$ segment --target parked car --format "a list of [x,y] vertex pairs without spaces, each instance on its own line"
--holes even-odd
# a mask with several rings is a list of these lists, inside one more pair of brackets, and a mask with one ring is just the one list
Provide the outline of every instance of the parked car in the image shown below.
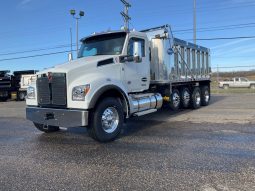
[[224,89],[233,88],[248,88],[255,89],[255,81],[250,81],[246,78],[242,77],[235,77],[230,80],[226,81],[225,80],[220,82],[219,83],[219,87]]

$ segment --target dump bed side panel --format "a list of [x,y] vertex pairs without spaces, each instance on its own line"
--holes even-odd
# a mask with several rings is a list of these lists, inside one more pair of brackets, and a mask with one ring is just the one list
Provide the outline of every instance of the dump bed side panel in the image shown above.
[[[176,82],[191,81],[210,80],[210,50],[204,47],[195,45],[191,43],[175,38],[172,40],[168,38],[151,38],[151,83],[161,83]],[[172,49],[173,51],[170,50],[170,47],[174,47]],[[171,42],[173,42],[173,46],[171,46]]]

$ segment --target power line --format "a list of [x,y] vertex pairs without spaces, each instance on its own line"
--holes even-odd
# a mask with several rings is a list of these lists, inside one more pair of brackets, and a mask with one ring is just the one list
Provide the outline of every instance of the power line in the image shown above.
[[[201,31],[203,31],[217,29],[221,30],[222,29],[226,29],[230,28],[230,29],[245,27],[254,27],[255,25],[255,23],[240,23],[242,24],[228,25],[217,26],[211,27],[205,27],[197,28]],[[194,29],[190,28],[188,29],[183,29],[177,30],[173,30],[173,32],[184,32],[191,31]]]
[[[42,48],[27,50],[14,52],[4,53],[0,53],[0,56],[4,56],[16,54],[20,54],[34,52],[48,50],[52,49],[56,49],[70,47],[70,43],[69,45],[67,44],[63,45],[57,45],[52,47]],[[74,46],[75,46],[75,44],[71,45]]]
[[[242,39],[251,39],[255,38],[255,36],[242,36],[238,37],[224,37],[210,38],[201,38],[196,40],[202,41],[206,41],[221,40],[227,40]],[[188,41],[190,41],[193,39],[188,39]]]
[[[231,29],[226,27],[238,27],[242,28],[255,27],[255,25],[255,23],[240,23],[242,24],[228,25],[223,25],[219,26],[209,27],[198,28],[198,31],[201,32],[207,31],[207,30],[208,28],[210,32],[211,30],[209,29],[217,29],[212,31],[223,30]],[[58,45],[50,47],[44,48],[33,49],[29,50],[25,50],[13,52],[10,52],[0,53],[0,56],[5,56],[14,54],[18,54],[34,52],[47,50],[54,49],[65,48],[71,46],[68,44],[64,44],[62,45]],[[174,33],[183,34],[178,32],[191,32],[194,30],[191,28],[189,29],[187,29],[173,30]],[[133,27],[134,27],[132,23],[133,22],[130,22]],[[72,45],[75,46],[75,44]],[[253,25],[254,25],[254,26],[250,26]],[[235,28],[230,28],[233,29]],[[224,27],[226,28],[223,28]]]
[[[60,54],[70,52],[70,50],[66,50],[66,51],[53,52],[49,53],[33,55],[17,57],[10,58],[0,59],[0,62],[4,61],[8,61],[21,59],[30,58],[46,56]],[[227,37],[211,38],[198,39],[196,40],[203,41],[220,40],[224,40],[241,39],[248,39],[255,38],[255,36],[246,36],[241,37]]]
[[69,50],[67,51],[62,51],[49,53],[41,54],[33,55],[18,57],[8,58],[4,59],[0,59],[0,62],[7,61],[22,59],[29,58],[39,57],[53,55],[67,53],[71,51]]
[[222,68],[220,69],[234,68],[242,68],[255,67],[255,65],[248,65],[244,66],[228,66],[216,67],[212,67],[212,69],[215,69],[220,68],[218,69]]

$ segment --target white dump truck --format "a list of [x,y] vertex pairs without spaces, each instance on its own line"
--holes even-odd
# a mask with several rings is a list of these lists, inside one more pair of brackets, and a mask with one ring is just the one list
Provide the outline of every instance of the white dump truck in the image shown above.
[[157,111],[165,105],[174,110],[178,110],[180,107],[197,109],[201,106],[205,106],[209,104],[210,98],[210,49],[184,41],[173,37],[170,26],[165,24],[164,26],[149,29],[141,31],[120,31],[100,33],[95,33],[88,37],[82,39],[78,59],[42,71],[37,73],[36,82],[28,88],[27,97],[26,101],[27,105],[26,111],[27,119],[34,122],[35,127],[44,132],[51,132],[58,131],[60,127],[88,127],[88,131],[91,137],[101,142],[113,141],[119,134],[125,119],[135,116],[140,116]]

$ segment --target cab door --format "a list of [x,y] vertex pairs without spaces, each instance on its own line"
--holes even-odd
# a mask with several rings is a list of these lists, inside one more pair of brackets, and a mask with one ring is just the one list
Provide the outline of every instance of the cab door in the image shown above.
[[148,43],[146,39],[142,38],[134,37],[130,37],[129,40],[127,50],[127,55],[132,58],[130,61],[126,61],[123,67],[124,67],[124,83],[128,90],[128,92],[140,92],[148,89],[149,88],[150,78],[150,64],[148,47],[147,43]]
[[241,86],[240,87],[246,88],[250,87],[250,83],[249,83],[248,79],[244,78],[240,78],[240,80],[241,84],[240,82]]

